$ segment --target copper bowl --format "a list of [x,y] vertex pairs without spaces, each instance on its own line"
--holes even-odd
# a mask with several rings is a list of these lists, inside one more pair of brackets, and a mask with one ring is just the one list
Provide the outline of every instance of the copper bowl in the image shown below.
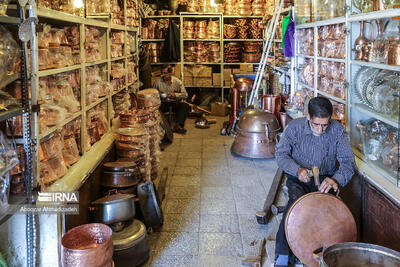
[[104,224],[96,223],[91,224],[84,224],[71,229],[63,236],[61,241],[63,253],[62,254],[62,266],[67,267],[85,267],[89,266],[94,267],[111,267],[113,263],[112,259],[113,253],[112,231],[111,228]]
[[235,81],[234,88],[242,92],[248,92],[252,90],[253,84],[253,80],[250,79],[245,77],[240,77],[242,78],[239,78]]

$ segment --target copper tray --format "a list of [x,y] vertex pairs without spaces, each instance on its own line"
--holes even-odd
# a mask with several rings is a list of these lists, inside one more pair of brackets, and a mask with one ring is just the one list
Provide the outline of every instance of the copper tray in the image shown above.
[[353,242],[357,240],[357,230],[354,218],[347,206],[337,197],[330,194],[325,194],[318,192],[315,192],[304,195],[295,201],[288,211],[285,220],[285,232],[288,243],[292,251],[301,262],[311,267],[319,267],[318,261],[313,259],[312,252],[322,247],[326,248],[338,243],[347,242]]

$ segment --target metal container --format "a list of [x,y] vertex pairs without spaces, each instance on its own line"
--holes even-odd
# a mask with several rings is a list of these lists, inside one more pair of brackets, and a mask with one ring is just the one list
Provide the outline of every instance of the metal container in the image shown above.
[[119,267],[130,267],[139,266],[143,264],[148,260],[149,256],[149,249],[146,238],[146,229],[145,225],[141,222],[137,220],[133,220],[132,224],[128,226],[120,232],[114,232],[112,236],[113,240],[114,250],[114,257],[115,265]]
[[280,128],[277,118],[274,115],[264,111],[251,109],[245,111],[241,116],[238,124],[236,136],[231,148],[231,152],[240,156],[252,158],[270,158],[274,157],[276,140],[276,136]]
[[113,249],[112,232],[111,228],[104,224],[95,223],[89,224],[81,225],[71,229],[63,236],[61,241],[62,249],[62,267],[85,267],[89,266],[94,267],[109,267],[113,266],[112,256],[113,258]]
[[364,267],[368,266],[379,267],[395,267],[400,266],[400,252],[398,252],[388,248],[372,244],[355,242],[346,242],[329,246],[323,253],[322,257],[316,257],[319,261],[319,265],[322,267],[345,267],[349,266],[354,267]]
[[391,43],[388,50],[388,64],[391,65],[400,65],[400,43]]
[[104,171],[100,183],[101,186],[108,187],[118,187],[116,188],[124,187],[128,187],[136,185],[139,183],[139,170],[134,171],[136,172],[110,172]]
[[119,193],[115,190],[111,190],[108,195],[93,202],[91,204],[90,210],[93,211],[93,217],[96,222],[101,222],[107,224],[111,224],[126,221],[131,219],[135,217],[135,212],[134,195],[128,194],[123,194]]

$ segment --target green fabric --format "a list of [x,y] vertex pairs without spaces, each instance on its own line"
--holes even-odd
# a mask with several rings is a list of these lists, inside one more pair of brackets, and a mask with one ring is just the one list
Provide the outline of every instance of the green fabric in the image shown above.
[[0,267],[7,267],[7,264],[1,253],[0,254]]
[[288,26],[290,22],[291,10],[290,10],[288,15],[283,18],[282,21],[282,44],[281,42],[282,48],[284,48],[284,44],[285,34]]

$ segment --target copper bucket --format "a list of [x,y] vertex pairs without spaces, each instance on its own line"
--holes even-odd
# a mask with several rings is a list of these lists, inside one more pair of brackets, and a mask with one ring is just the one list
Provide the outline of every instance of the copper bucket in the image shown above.
[[279,113],[281,109],[281,96],[279,95],[263,95],[262,98],[262,108],[263,110],[273,114],[279,119]]
[[88,224],[78,226],[68,231],[62,238],[61,242],[63,251],[62,257],[62,267],[85,267],[89,266],[94,267],[109,267],[113,266],[113,251],[112,232],[111,228],[104,224],[96,223]]

